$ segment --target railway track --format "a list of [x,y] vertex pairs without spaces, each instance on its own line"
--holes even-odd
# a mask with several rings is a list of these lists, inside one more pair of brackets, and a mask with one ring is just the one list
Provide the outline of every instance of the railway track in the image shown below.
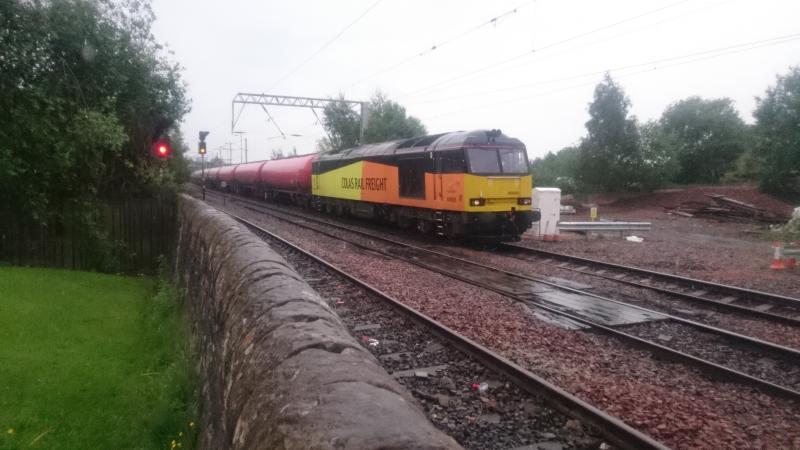
[[800,326],[800,299],[786,296],[700,280],[629,266],[510,244],[499,244],[498,249],[504,254],[524,260],[548,265],[594,277],[601,278],[677,297],[694,302],[712,306],[719,309],[735,311],[781,323]]
[[[576,328],[589,328],[610,335],[636,347],[643,348],[667,358],[679,360],[721,378],[746,384],[774,394],[800,400],[800,392],[794,387],[784,386],[707,359],[702,358],[656,342],[652,339],[645,339],[624,331],[614,321],[602,323],[575,312],[572,308],[559,307],[556,303],[541,299],[553,293],[526,292],[525,282],[519,290],[520,281],[532,283],[569,295],[592,298],[624,308],[626,314],[644,314],[649,320],[668,321],[701,330],[706,333],[715,334],[755,349],[758,354],[772,354],[778,359],[783,358],[795,367],[800,359],[800,351],[678,317],[673,316],[591,293],[544,279],[502,270],[432,250],[419,247],[328,221],[271,207],[262,203],[236,198],[234,201],[255,212],[271,215],[276,218],[333,238],[345,241],[368,252],[376,252],[500,294],[524,303],[533,309],[541,318],[557,322],[564,326]],[[287,216],[371,239],[368,244],[340,236],[292,219]],[[395,249],[376,249],[375,242],[387,243]],[[482,274],[489,272],[496,274],[491,280]],[[612,308],[610,314],[620,314]]]
[[543,398],[548,405],[568,416],[580,420],[593,427],[607,440],[620,448],[637,449],[668,449],[666,446],[611,415],[589,404],[498,354],[467,338],[435,320],[413,309],[362,280],[273,233],[244,218],[225,210],[221,210],[256,232],[289,248],[328,270],[337,274],[364,289],[460,351],[513,382],[516,386],[532,395]]

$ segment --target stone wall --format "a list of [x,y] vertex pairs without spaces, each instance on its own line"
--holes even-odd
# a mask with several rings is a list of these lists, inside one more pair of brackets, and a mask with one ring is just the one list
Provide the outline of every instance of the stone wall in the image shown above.
[[400,449],[424,449],[459,448],[455,442],[432,426],[408,392],[383,370],[371,354],[358,344],[326,301],[313,291],[293,269],[263,241],[230,217],[191,197],[181,195],[178,206],[178,240],[175,265],[175,278],[192,324],[192,335],[201,391],[202,415],[199,447],[207,449],[305,448]]

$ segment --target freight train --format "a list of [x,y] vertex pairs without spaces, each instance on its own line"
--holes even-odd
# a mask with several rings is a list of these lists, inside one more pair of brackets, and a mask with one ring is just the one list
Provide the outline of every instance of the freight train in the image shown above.
[[[470,240],[491,241],[519,240],[521,234],[539,219],[539,212],[531,208],[532,181],[525,146],[520,140],[503,135],[498,129],[454,132],[359,146],[344,150],[212,168],[205,172],[205,186],[241,195],[288,202],[318,211],[391,223],[401,228],[417,228],[420,232]],[[191,174],[195,182],[202,183],[201,170]]]

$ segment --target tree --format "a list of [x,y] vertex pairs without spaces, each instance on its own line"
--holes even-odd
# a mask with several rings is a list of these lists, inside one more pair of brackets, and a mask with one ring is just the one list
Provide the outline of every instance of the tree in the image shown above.
[[786,75],[777,77],[776,85],[767,89],[765,97],[757,99],[757,105],[754,115],[756,119],[755,132],[755,141],[756,155],[762,161],[759,179],[761,189],[791,200],[800,200],[800,67],[792,67]]
[[531,172],[533,176],[533,181],[535,186],[546,187],[557,187],[566,193],[573,193],[577,190],[576,179],[577,168],[580,155],[580,149],[575,146],[568,146],[554,153],[549,151],[543,158],[535,158],[531,163]]
[[639,132],[642,157],[642,164],[640,177],[643,189],[650,190],[661,187],[669,182],[674,181],[679,170],[677,161],[674,156],[676,145],[674,137],[664,131],[663,127],[656,121],[649,121],[639,126]]
[[360,116],[353,110],[349,104],[344,102],[344,95],[340,93],[338,101],[329,104],[324,108],[322,122],[328,136],[322,138],[318,144],[321,151],[337,151],[358,146],[360,141],[361,121]]
[[364,143],[372,143],[388,141],[426,135],[426,129],[419,119],[406,115],[405,108],[396,102],[388,99],[384,94],[377,92],[371,100],[368,109],[368,118],[367,125],[364,131]]
[[154,17],[147,0],[83,1],[0,1],[0,74],[0,109],[5,113],[0,125],[0,204],[22,214],[41,219],[61,209],[76,214],[91,214],[99,197],[135,195],[175,185],[181,175],[177,171],[181,158],[177,154],[167,165],[167,170],[150,156],[150,146],[157,137],[172,134],[174,142],[178,137],[171,131],[188,110],[184,84],[180,77],[180,67],[164,58],[150,31]]
[[329,104],[324,108],[323,125],[328,135],[319,142],[319,146],[322,151],[336,151],[357,146],[361,144],[382,142],[425,135],[426,129],[419,119],[407,115],[404,107],[388,98],[378,91],[372,98],[367,107],[368,113],[368,118],[363,137],[361,139],[361,118],[348,104],[343,102],[344,97],[341,93],[338,101]]
[[678,167],[675,181],[682,183],[718,183],[722,176],[733,168],[737,159],[746,151],[748,144],[748,135],[746,126],[733,105],[733,101],[727,98],[706,100],[699,97],[691,97],[672,104],[665,110],[660,120],[661,130],[674,146],[674,154]]
[[577,169],[578,182],[582,190],[623,191],[641,187],[643,161],[636,119],[628,117],[630,102],[621,87],[606,73],[603,82],[597,85],[594,92],[594,100],[589,106],[590,121],[586,122],[587,135],[580,144],[580,157]]

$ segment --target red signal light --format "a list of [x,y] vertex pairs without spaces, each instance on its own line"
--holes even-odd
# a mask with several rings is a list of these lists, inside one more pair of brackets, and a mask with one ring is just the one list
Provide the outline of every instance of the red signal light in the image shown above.
[[165,159],[170,157],[172,151],[168,141],[164,139],[161,139],[154,144],[153,148],[153,152],[155,156],[161,159]]

